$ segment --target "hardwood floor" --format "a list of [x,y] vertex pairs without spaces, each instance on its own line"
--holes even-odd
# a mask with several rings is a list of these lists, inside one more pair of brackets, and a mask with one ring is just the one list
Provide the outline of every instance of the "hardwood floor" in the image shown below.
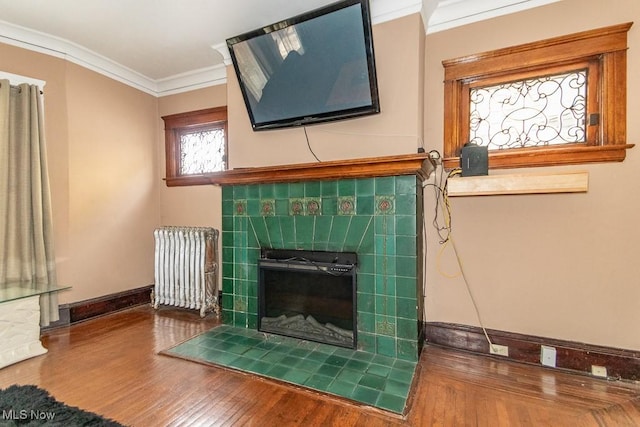
[[197,313],[164,307],[156,312],[146,305],[49,332],[42,340],[50,353],[0,369],[0,389],[14,384],[34,384],[46,389],[59,401],[107,416],[130,426],[367,426],[640,426],[640,385],[592,378],[429,346],[423,351],[410,400],[410,408],[405,418],[322,394],[246,374],[156,354],[218,324],[214,317],[201,319]]

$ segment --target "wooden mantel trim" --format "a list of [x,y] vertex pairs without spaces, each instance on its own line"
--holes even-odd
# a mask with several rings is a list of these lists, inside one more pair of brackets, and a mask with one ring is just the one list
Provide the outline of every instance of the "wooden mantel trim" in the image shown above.
[[415,175],[423,180],[429,177],[434,169],[434,164],[427,153],[368,158],[351,159],[313,163],[308,163],[261,167],[240,168],[206,175],[210,183],[216,185],[232,185],[320,180],[377,177],[401,175]]

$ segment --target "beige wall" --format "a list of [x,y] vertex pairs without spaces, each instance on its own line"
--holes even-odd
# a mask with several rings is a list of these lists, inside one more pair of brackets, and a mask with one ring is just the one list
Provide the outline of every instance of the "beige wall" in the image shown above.
[[[415,153],[421,140],[423,118],[421,113],[422,91],[418,91],[423,77],[419,74],[422,69],[421,43],[424,38],[424,29],[419,13],[373,27],[373,32],[381,108],[380,114],[356,119],[317,125],[307,127],[309,143],[318,158],[323,161],[341,159],[371,157],[398,154]],[[308,149],[303,129],[299,128],[256,132],[252,131],[233,67],[227,67],[231,167],[247,167],[312,162],[316,161]]]
[[157,155],[159,167],[156,181],[160,183],[160,209],[162,225],[189,226],[210,226],[221,230],[221,216],[220,212],[221,200],[221,187],[204,185],[181,187],[167,187],[164,182],[165,175],[165,164],[164,121],[160,118],[163,116],[215,107],[225,106],[227,98],[227,88],[225,84],[203,89],[159,98],[157,125],[158,132]]
[[[454,237],[471,287],[486,327],[495,329],[636,350],[640,350],[640,295],[639,276],[640,232],[636,224],[640,207],[640,153],[635,148],[628,151],[626,160],[621,163],[546,169],[588,170],[589,174],[589,191],[585,194],[476,197],[451,198]],[[426,40],[425,135],[428,149],[443,150],[443,75],[442,60],[551,37],[640,19],[640,3],[635,0],[565,0],[547,6],[430,35]],[[469,297],[461,278],[451,279],[444,276],[456,272],[455,259],[450,246],[446,248],[440,264],[437,258],[438,246],[433,228],[428,228],[429,244],[426,309],[427,320],[479,325]],[[637,143],[640,135],[640,125],[634,118],[640,107],[640,79],[640,30],[637,23],[629,31],[628,74],[628,143]]]
[[157,102],[155,98],[91,71],[54,57],[6,45],[0,44],[3,71],[47,81],[45,91],[45,120],[52,198],[56,256],[59,283],[72,286],[71,290],[60,293],[60,303],[67,303],[119,292],[153,283],[153,249],[152,230],[160,221],[156,176]]

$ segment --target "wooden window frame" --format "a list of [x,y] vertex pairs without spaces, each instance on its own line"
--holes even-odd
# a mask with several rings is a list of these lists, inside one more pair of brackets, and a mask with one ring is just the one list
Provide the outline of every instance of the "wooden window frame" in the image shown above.
[[165,182],[168,187],[177,186],[202,185],[211,184],[210,176],[220,172],[213,172],[209,174],[180,175],[180,135],[191,130],[205,130],[208,128],[223,128],[225,137],[225,162],[228,166],[228,143],[227,120],[227,107],[218,107],[195,111],[164,116],[162,118],[165,124],[165,144],[166,166],[166,175]]
[[[519,148],[489,151],[489,168],[509,168],[623,161],[627,150],[635,145],[626,143],[627,65],[627,33],[633,23],[621,24],[497,50],[443,61],[445,77],[444,82],[444,156],[443,163],[446,168],[459,168],[460,150],[469,139],[469,88],[475,86],[522,80],[536,75],[542,76],[577,67],[581,64],[588,64],[589,69],[597,70],[596,76],[590,76],[597,82],[596,100],[588,99],[587,118],[594,113],[599,115],[598,125],[595,129],[587,123],[587,143],[553,145],[541,147]],[[587,88],[593,99],[594,88]]]

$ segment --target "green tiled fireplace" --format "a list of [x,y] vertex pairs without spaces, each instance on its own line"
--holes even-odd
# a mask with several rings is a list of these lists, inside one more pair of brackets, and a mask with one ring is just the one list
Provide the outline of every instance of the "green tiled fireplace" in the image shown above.
[[357,350],[382,356],[416,362],[422,342],[419,325],[422,318],[422,190],[419,177],[412,175],[382,177],[222,186],[222,263],[223,320],[225,324],[256,330],[258,311],[258,260],[261,248],[356,252],[358,257],[357,278]]

